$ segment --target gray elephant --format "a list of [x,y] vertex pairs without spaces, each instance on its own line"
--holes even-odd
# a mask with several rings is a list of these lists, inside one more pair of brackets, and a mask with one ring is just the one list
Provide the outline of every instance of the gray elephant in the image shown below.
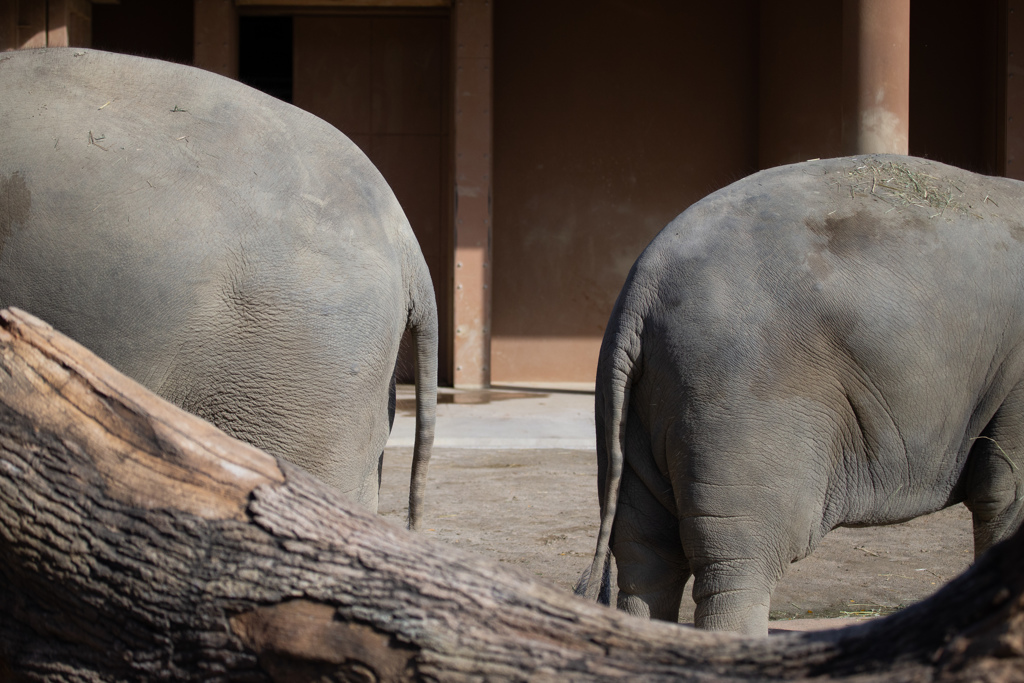
[[418,526],[433,432],[436,400],[437,316],[431,279],[409,223],[384,178],[348,138],[318,118],[239,83],[196,68],[92,50],[52,49],[0,54],[0,300],[2,306],[16,306],[42,318],[159,395],[208,420],[234,436],[298,464],[372,511],[377,509],[382,454],[394,415],[394,371],[401,336],[409,328],[416,344],[417,426],[409,512],[410,527]]
[[[684,584],[692,573],[698,628],[766,634],[770,595],[787,565],[808,555],[832,528],[899,523],[964,501],[972,513],[976,556],[1015,530],[1022,520],[1024,439],[1024,184],[910,157],[873,156],[808,162],[763,171],[712,194],[670,222],[638,258],[614,307],[599,357],[596,402],[601,529],[590,576],[607,576],[609,544],[617,568],[618,608],[637,615],[676,621]],[[593,580],[588,589],[592,600],[602,582]]]

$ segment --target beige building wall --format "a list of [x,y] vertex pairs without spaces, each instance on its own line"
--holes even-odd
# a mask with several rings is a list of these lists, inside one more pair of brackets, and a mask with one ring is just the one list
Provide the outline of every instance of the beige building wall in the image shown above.
[[615,299],[634,260],[663,225],[700,197],[752,172],[757,168],[757,2],[671,3],[654,0],[573,2],[569,0],[519,0],[496,3],[494,19],[494,220],[493,237],[492,382],[593,382],[602,335]]

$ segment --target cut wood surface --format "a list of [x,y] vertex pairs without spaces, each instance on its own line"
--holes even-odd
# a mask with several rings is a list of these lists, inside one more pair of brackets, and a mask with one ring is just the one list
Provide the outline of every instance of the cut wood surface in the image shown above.
[[0,680],[102,680],[195,679],[299,681],[370,680],[589,680],[635,677],[645,680],[795,680],[808,679],[970,681],[1024,680],[1024,539],[1019,532],[930,599],[889,617],[841,630],[747,639],[641,620],[582,601],[518,571],[408,532],[353,506],[306,473],[236,440],[154,396],[42,322],[11,308],[0,316]]

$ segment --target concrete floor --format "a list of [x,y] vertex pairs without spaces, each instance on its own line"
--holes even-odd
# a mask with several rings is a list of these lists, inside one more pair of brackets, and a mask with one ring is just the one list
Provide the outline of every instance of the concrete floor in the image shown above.
[[[563,384],[546,387],[506,386],[479,391],[439,388],[435,448],[486,449],[550,449],[595,450],[593,384]],[[396,417],[387,447],[412,447],[414,435],[414,392],[412,386],[402,385],[398,387]]]

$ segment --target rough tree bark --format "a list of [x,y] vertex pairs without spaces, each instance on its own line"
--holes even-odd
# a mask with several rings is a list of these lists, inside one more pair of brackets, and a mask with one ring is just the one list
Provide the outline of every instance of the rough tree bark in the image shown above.
[[211,679],[257,681],[556,679],[585,680],[624,677],[701,681],[827,678],[857,680],[1024,680],[1024,536],[1017,534],[932,598],[891,617],[838,631],[748,639],[641,620],[578,600],[517,571],[411,534],[352,506],[300,470],[237,441],[152,395],[37,319],[18,311],[0,311],[0,680],[66,680]]

